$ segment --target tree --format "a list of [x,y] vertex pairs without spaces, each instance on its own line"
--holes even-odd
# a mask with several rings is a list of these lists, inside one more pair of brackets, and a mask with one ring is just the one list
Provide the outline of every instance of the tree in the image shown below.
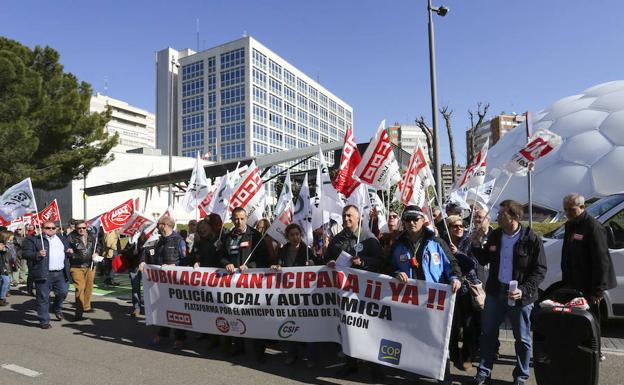
[[419,117],[421,118],[416,119],[416,124],[421,130],[424,133],[426,141],[429,160],[430,161],[434,160],[433,159],[432,136],[432,131],[431,129],[425,121],[423,116]]
[[0,141],[3,145],[0,149],[0,191],[27,177],[32,177],[33,186],[46,189],[61,188],[74,179],[87,174],[93,168],[113,160],[108,154],[118,140],[118,135],[109,137],[104,128],[110,117],[110,110],[101,114],[89,114],[89,106],[92,90],[88,83],[79,81],[73,74],[64,72],[57,52],[49,47],[31,49],[15,41],[0,37]]
[[449,110],[448,106],[445,106],[440,109],[440,112],[443,116],[445,123],[449,140],[449,145],[451,161],[452,175],[452,180],[454,184],[456,180],[456,162],[454,146],[454,139],[452,131],[452,123],[451,119],[453,110]]
[[467,149],[468,159],[471,160],[475,157],[476,149],[474,137],[476,130],[482,123],[485,117],[490,106],[489,102],[484,105],[478,101],[476,115],[477,113],[477,120],[475,125],[475,114],[472,110],[468,110],[470,121],[470,127],[468,135],[467,145]]

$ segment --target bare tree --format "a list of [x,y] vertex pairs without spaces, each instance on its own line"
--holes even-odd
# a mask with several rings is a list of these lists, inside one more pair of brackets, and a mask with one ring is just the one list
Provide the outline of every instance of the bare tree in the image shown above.
[[468,110],[470,121],[470,128],[468,138],[467,148],[468,156],[468,162],[474,158],[476,150],[475,140],[474,139],[476,130],[482,123],[485,117],[490,106],[490,103],[483,104],[482,102],[478,102],[477,105],[477,112],[476,110],[477,120],[475,125],[475,114],[472,110]]
[[418,126],[425,135],[427,145],[427,149],[430,163],[433,159],[432,138],[432,131],[425,121],[423,116],[421,116],[415,120],[416,125]]
[[454,184],[456,180],[456,163],[454,145],[454,139],[452,131],[452,116],[453,110],[448,109],[448,106],[445,106],[440,109],[440,112],[443,116],[445,123],[449,140],[449,145],[451,161],[452,175],[452,180]]

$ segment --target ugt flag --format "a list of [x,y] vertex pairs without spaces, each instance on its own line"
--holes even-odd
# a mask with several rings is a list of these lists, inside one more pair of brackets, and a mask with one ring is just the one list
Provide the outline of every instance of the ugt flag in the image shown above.
[[57,201],[55,198],[48,206],[37,214],[36,218],[32,218],[40,224],[50,221],[56,222],[60,220],[60,215],[58,207]]
[[0,198],[0,216],[6,221],[12,221],[18,217],[37,210],[30,177],[14,185],[4,192]]
[[562,138],[558,135],[546,129],[541,129],[534,133],[529,139],[527,145],[512,157],[512,158],[505,166],[506,171],[514,175],[527,175],[529,163],[533,162],[549,153],[556,148],[562,143]]
[[183,208],[189,213],[195,210],[203,199],[208,195],[209,183],[206,176],[204,168],[200,163],[199,151],[198,152],[190,181],[183,199],[182,204]]
[[343,148],[339,170],[333,182],[335,189],[346,197],[349,197],[354,190],[358,187],[359,183],[353,178],[356,168],[361,160],[361,159],[353,133],[352,128],[348,126],[345,135],[345,143]]
[[369,144],[360,161],[355,170],[355,178],[361,182],[373,187],[376,189],[387,190],[393,185],[399,182],[401,178],[398,164],[395,157],[388,135],[385,129],[385,119],[380,124],[374,137]]
[[123,227],[131,218],[134,212],[134,199],[130,199],[123,203],[106,213],[101,216],[101,221],[102,227],[107,234],[112,231]]

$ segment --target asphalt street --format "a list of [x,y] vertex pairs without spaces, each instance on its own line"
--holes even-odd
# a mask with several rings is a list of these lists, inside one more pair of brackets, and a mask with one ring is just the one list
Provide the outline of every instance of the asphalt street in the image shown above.
[[[135,319],[128,316],[130,305],[126,300],[101,295],[94,299],[95,313],[89,315],[89,319],[78,322],[71,322],[73,295],[69,296],[64,308],[65,321],[52,321],[53,327],[49,330],[41,330],[36,319],[34,298],[12,289],[13,294],[9,299],[10,306],[0,308],[0,384],[12,385],[33,384],[49,385],[168,384],[290,384],[294,383],[329,384],[385,383],[390,384],[428,384],[436,381],[389,369],[381,382],[371,380],[370,363],[361,363],[359,371],[347,380],[339,379],[334,376],[342,361],[338,356],[338,347],[324,343],[321,348],[322,358],[316,369],[306,369],[305,362],[299,361],[290,367],[284,365],[283,345],[275,344],[268,351],[268,361],[264,364],[257,364],[248,352],[246,356],[227,357],[217,349],[208,351],[205,341],[198,341],[193,333],[189,335],[186,348],[181,351],[172,350],[171,343],[153,349],[149,344],[157,328],[144,326],[143,317]],[[613,349],[608,351],[606,361],[601,364],[600,385],[624,385],[624,351]],[[501,355],[493,374],[493,385],[510,384],[513,367],[513,342],[503,340],[500,351]],[[452,368],[452,384],[460,384],[470,379],[475,373],[475,368],[465,372]],[[618,334],[613,330],[622,330],[622,322],[609,327],[604,333]],[[529,384],[537,384],[532,377]]]

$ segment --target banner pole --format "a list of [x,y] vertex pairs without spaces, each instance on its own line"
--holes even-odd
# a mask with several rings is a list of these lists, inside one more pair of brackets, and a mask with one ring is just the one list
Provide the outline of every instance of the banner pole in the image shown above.
[[247,258],[242,265],[246,265],[249,260],[253,254],[253,253],[261,243],[264,239],[267,233],[266,230],[263,235],[262,233],[262,236],[259,241],[254,247]]
[[498,201],[498,200],[507,186],[510,181],[512,177],[512,175],[511,173],[507,173],[508,177],[502,188],[497,195],[495,200],[492,203],[489,208],[487,212],[487,214],[489,214],[492,208]]
[[63,231],[62,220],[60,213],[60,209],[59,209],[57,200],[55,197],[54,201],[57,208],[57,209],[59,216],[59,223],[61,228],[61,232]]
[[[434,188],[434,196],[439,207],[441,211],[441,215],[443,216],[443,223],[448,236],[449,245],[453,245],[451,238],[451,235],[448,228],[448,225],[445,218],[444,217],[443,205],[437,193],[437,189]],[[428,199],[428,188],[426,188],[425,191],[425,199],[429,200]]]
[[354,257],[354,258],[358,258],[359,249],[358,246],[360,242],[360,236],[362,232],[362,228],[361,227],[362,223],[363,213],[360,213],[358,228],[357,240],[355,248],[356,253]]

